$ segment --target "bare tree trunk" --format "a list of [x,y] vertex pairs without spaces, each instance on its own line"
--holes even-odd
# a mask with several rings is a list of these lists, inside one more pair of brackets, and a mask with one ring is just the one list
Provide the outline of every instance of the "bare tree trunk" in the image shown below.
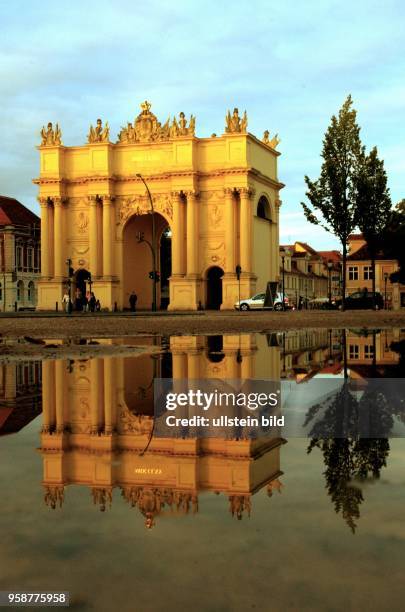
[[346,300],[346,268],[347,250],[346,241],[344,241],[342,245],[343,249],[342,266],[342,308],[343,312],[345,310]]
[[371,255],[372,278],[372,290],[373,294],[372,299],[373,307],[374,311],[376,306],[375,292],[376,288],[375,269],[376,265],[375,254],[376,253],[372,252]]

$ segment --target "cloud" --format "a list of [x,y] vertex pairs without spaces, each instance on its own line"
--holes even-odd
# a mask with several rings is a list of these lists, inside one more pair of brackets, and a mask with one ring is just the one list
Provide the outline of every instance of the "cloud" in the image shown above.
[[[43,1],[39,4],[18,0],[12,3],[1,3],[0,17],[3,28],[3,47],[0,62],[2,89],[0,176],[2,193],[16,197],[37,210],[35,199],[37,188],[30,182],[38,173],[38,156],[35,146],[39,141],[38,131],[46,121],[60,122],[66,145],[84,143],[89,124],[99,116],[110,122],[112,136],[137,114],[140,101],[150,98],[155,113],[163,120],[181,110],[197,115],[197,134],[203,136],[222,132],[226,109],[238,106],[248,111],[250,130],[260,136],[266,128],[280,135],[279,177],[285,184],[282,213],[290,209],[297,210],[305,194],[304,174],[316,177],[319,170],[322,137],[332,114],[336,113],[349,91],[353,94],[364,141],[369,147],[377,143],[382,156],[387,155],[387,171],[394,201],[401,199],[403,166],[390,152],[397,146],[404,109],[404,40],[398,24],[403,21],[405,10],[400,1],[361,0],[349,8],[334,0],[323,2],[313,0],[300,4],[292,0],[280,3],[257,0],[247,3],[221,4],[212,0],[176,3],[160,0],[138,3],[121,0],[115,2],[88,0],[77,3]],[[305,222],[293,231],[310,231],[316,240],[317,235]]]

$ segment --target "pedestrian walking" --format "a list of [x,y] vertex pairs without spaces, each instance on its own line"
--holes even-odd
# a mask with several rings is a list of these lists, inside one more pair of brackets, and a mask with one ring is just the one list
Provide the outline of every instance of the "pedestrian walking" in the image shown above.
[[91,291],[88,301],[88,307],[90,312],[95,312],[97,301],[93,291],[92,293]]
[[130,308],[131,312],[135,312],[136,310],[137,296],[135,292],[136,291],[132,291],[130,295],[129,300]]
[[68,292],[67,292],[63,295],[62,302],[65,312],[69,313],[70,311],[70,297]]

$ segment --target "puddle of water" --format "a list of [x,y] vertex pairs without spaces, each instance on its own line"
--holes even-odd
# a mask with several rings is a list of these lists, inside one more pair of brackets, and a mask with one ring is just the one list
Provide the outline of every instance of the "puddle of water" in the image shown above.
[[195,336],[128,338],[106,342],[157,347],[158,352],[131,356],[19,361],[1,365],[0,445],[3,500],[0,509],[2,533],[0,589],[69,590],[75,610],[157,610],[186,609],[207,610],[285,609],[318,610],[401,609],[403,598],[401,583],[405,541],[403,524],[405,444],[403,440],[313,440],[300,438],[247,440],[154,438],[153,433],[153,382],[155,378],[224,379],[252,378],[299,382],[329,377],[342,378],[346,370],[351,379],[404,377],[405,331],[397,329],[370,332],[317,329],[260,335]]

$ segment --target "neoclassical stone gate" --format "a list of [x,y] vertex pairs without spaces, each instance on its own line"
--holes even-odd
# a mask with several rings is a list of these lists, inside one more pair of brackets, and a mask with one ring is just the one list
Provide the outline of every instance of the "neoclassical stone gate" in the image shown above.
[[[215,266],[222,270],[222,308],[233,308],[239,291],[235,267],[239,264],[242,269],[240,288],[242,297],[248,297],[257,290],[265,290],[267,281],[278,281],[279,191],[284,186],[277,179],[277,136],[270,140],[267,131],[261,141],[247,132],[247,115],[240,119],[237,109],[226,117],[225,133],[220,137],[200,138],[195,137],[195,117],[188,122],[183,113],[161,126],[145,101],[139,115],[120,132],[116,144],[110,143],[109,128],[100,121],[89,131],[87,145],[66,148],[62,143],[60,127],[42,129],[42,143],[40,147],[40,177],[33,181],[40,186],[42,278],[39,286],[38,309],[54,309],[56,302],[60,303],[67,281],[67,260],[71,259],[74,270],[87,269],[92,275],[92,287],[103,307],[123,309],[128,304],[128,289],[123,284],[124,264],[129,252],[125,242],[125,228],[137,218],[146,237],[150,238],[151,204],[140,174],[147,183],[153,199],[154,210],[165,225],[170,227],[171,243],[170,310],[193,310],[206,305],[210,269]],[[133,289],[142,296],[150,293],[151,282],[143,266],[142,276],[134,274]],[[136,245],[137,257],[150,258],[149,250]]]

